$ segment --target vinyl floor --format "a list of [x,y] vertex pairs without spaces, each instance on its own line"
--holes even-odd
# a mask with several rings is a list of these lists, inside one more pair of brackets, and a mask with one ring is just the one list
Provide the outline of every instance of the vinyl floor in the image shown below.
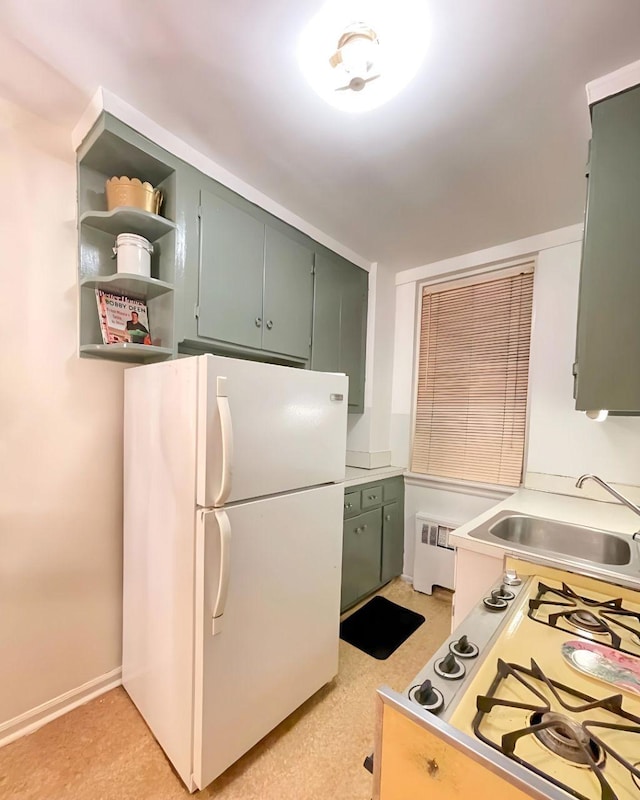
[[[437,589],[431,597],[414,592],[410,585],[398,579],[381,590],[382,595],[424,615],[428,620],[385,661],[377,661],[344,642],[340,642],[340,670],[335,680],[316,694],[211,785],[193,797],[232,800],[369,800],[371,796],[371,776],[361,765],[373,745],[375,689],[383,684],[402,691],[448,634],[450,629],[451,593]],[[123,689],[117,688],[0,750],[0,799],[10,800],[187,800],[189,795]]]

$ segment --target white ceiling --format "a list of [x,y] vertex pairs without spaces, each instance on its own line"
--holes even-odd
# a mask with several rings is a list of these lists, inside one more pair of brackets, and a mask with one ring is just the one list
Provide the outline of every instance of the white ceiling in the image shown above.
[[3,0],[0,11],[0,94],[71,128],[98,85],[103,85],[249,183],[364,257],[400,270],[579,222],[584,208],[584,166],[589,129],[584,83],[640,58],[640,2],[636,0],[427,0],[432,20],[431,43],[427,57],[414,81],[386,106],[361,115],[347,115],[326,105],[305,83],[296,64],[296,39],[322,0],[111,0],[106,4],[97,0]]

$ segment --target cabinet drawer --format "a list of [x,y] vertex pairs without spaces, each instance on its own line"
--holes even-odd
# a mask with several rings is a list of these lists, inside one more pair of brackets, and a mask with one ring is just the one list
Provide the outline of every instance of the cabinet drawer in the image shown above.
[[345,493],[344,500],[344,517],[347,518],[354,516],[360,512],[361,508],[361,495],[360,491],[354,491],[356,492]]
[[383,499],[385,503],[391,501],[399,499],[403,496],[404,488],[404,479],[402,476],[398,476],[385,480],[382,485],[383,487]]
[[379,485],[366,488],[361,491],[361,507],[363,510],[381,505],[382,501],[382,486]]

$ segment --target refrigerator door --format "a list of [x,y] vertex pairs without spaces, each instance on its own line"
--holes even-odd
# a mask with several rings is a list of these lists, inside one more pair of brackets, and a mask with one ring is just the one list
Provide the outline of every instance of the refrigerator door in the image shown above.
[[207,355],[199,358],[197,505],[204,507],[220,507],[226,504],[344,480],[345,466],[348,378],[344,376]]
[[198,511],[196,555],[196,618],[194,748],[194,782],[203,789],[308,698],[338,673],[339,612],[343,493],[341,485],[332,485],[276,497],[261,499],[220,510]]

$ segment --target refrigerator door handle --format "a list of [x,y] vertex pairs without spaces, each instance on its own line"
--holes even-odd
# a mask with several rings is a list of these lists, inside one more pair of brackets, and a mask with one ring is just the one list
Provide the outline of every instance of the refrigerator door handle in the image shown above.
[[217,376],[217,385],[216,400],[220,422],[221,432],[221,478],[219,490],[214,502],[215,507],[223,506],[227,500],[231,491],[233,452],[233,430],[231,413],[226,385],[227,377]]
[[215,636],[221,632],[229,586],[230,568],[231,528],[227,512],[215,510],[215,516],[220,538],[220,568],[217,593],[212,612],[212,634]]

